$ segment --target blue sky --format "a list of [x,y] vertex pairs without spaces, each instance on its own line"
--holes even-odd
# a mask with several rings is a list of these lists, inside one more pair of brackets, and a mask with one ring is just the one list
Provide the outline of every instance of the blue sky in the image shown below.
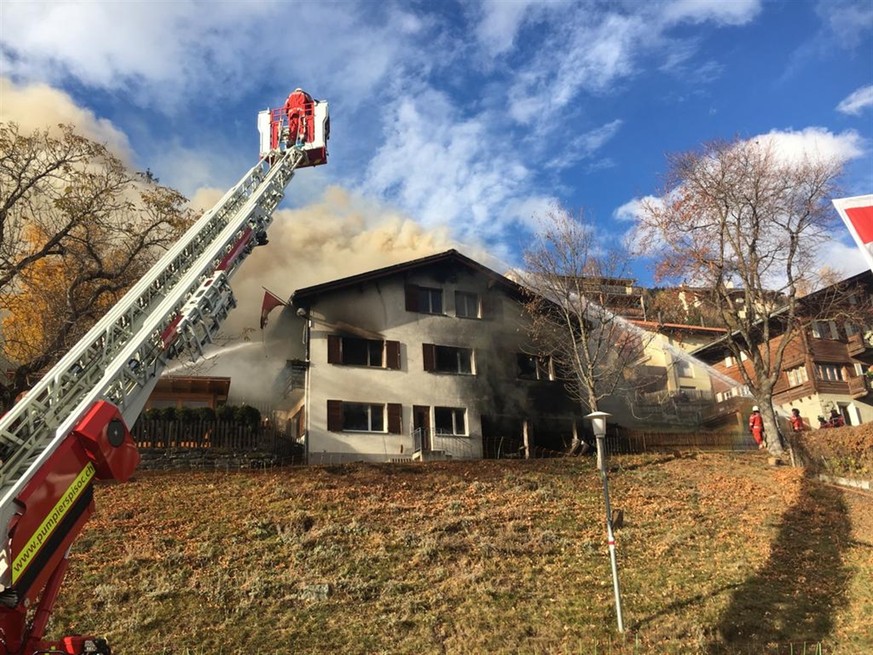
[[[573,211],[584,209],[605,240],[620,238],[631,225],[629,209],[642,197],[658,194],[668,154],[694,148],[707,141],[774,133],[790,148],[810,148],[846,161],[845,195],[873,194],[873,5],[867,0],[700,0],[584,2],[485,1],[481,2],[112,2],[69,3],[1,0],[0,9],[0,118],[28,123],[57,118],[80,121],[84,129],[117,146],[140,169],[150,168],[163,182],[195,198],[206,189],[226,189],[257,160],[256,111],[280,104],[296,85],[331,103],[331,160],[327,167],[303,172],[291,183],[284,207],[301,211],[314,204],[326,211],[328,189],[343,189],[345,202],[357,206],[355,229],[367,231],[389,216],[407,221],[514,266],[538,216],[556,202]],[[865,268],[847,233],[840,233],[822,254],[822,261],[852,274]],[[645,261],[633,269],[643,283],[650,281]],[[321,281],[309,278],[291,288]],[[337,267],[337,275],[358,272]]]

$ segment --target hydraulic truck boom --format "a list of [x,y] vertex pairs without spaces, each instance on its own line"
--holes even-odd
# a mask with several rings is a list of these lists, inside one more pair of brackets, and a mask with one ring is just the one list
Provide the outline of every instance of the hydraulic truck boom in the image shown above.
[[0,655],[111,653],[104,639],[71,635],[58,641],[44,641],[44,633],[67,566],[69,549],[94,509],[93,486],[95,480],[128,480],[140,459],[128,428],[136,421],[167,362],[183,353],[196,359],[213,339],[236,301],[228,282],[254,247],[267,244],[267,230],[285,189],[297,169],[326,163],[329,132],[328,104],[295,89],[281,109],[262,111],[258,117],[262,158],[211,210],[204,214],[135,286],[0,420],[0,600]]

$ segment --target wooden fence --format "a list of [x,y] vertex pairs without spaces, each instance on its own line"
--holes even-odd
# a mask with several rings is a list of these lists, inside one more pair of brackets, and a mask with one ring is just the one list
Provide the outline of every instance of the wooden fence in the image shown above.
[[[728,451],[743,451],[756,450],[757,446],[750,434],[735,432],[690,432],[686,433],[609,431],[605,440],[605,447],[608,454],[635,454],[679,450]],[[534,443],[527,449],[522,441],[516,437],[491,436],[483,438],[483,457],[488,459],[521,458],[546,458],[567,456],[567,452],[539,447]],[[588,452],[594,453],[593,442]]]
[[161,418],[149,418],[141,417],[134,425],[131,431],[134,440],[139,448],[171,449],[175,448],[196,449],[222,449],[240,452],[260,451],[279,454],[294,448],[294,441],[270,424],[245,424],[232,420],[192,420],[184,421]]

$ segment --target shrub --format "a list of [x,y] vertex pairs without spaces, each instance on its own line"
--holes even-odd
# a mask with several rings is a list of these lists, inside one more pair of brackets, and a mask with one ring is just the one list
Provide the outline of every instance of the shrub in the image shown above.
[[221,405],[216,409],[216,414],[219,420],[228,421],[234,419],[235,409],[233,406],[228,405]]
[[254,427],[259,424],[261,416],[260,411],[253,407],[244,404],[236,408],[234,415],[234,418],[241,424]]
[[216,411],[209,407],[201,407],[194,410],[195,416],[197,420],[210,422],[216,420]]
[[849,426],[831,429],[820,429],[794,436],[794,444],[803,463],[810,471],[842,476],[868,478],[873,476],[873,424],[864,424],[857,426]]

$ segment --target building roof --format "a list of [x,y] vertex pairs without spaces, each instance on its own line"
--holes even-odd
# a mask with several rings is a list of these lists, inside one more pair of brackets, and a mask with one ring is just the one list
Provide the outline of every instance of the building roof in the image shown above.
[[[864,271],[860,273],[828,286],[797,298],[798,308],[801,312],[804,307],[811,308],[818,306],[837,290],[850,288],[857,285],[865,285],[869,288],[873,283],[873,271]],[[705,360],[716,360],[727,354],[731,354],[727,345],[732,335],[726,331],[724,336],[710,343],[691,351],[691,354]],[[783,306],[772,312],[766,319],[770,323],[771,339],[780,336],[785,325],[788,306]],[[734,338],[740,339],[739,331],[733,332]],[[765,319],[761,319],[754,325],[762,326]]]
[[510,295],[523,296],[524,287],[453,249],[440,253],[342,278],[295,290],[289,299],[295,307],[305,306],[313,299],[323,294],[335,292],[423,269],[448,265],[465,267],[474,272],[489,278],[491,285],[502,286]]

